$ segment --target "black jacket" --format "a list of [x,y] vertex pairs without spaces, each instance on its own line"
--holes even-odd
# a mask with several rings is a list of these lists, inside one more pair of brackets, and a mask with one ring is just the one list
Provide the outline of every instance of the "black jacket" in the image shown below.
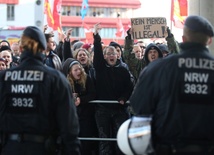
[[[108,65],[105,60],[103,54],[101,42],[101,38],[100,38],[99,34],[98,34],[94,36],[94,59],[93,61],[94,67],[96,71],[96,91],[97,99],[102,100],[116,100],[118,101],[122,99],[126,102],[129,98],[132,91],[133,87],[132,83],[130,79],[130,75],[127,69],[126,69],[120,65],[120,61],[118,59],[117,65],[113,66],[113,67]],[[123,107],[123,105],[115,104],[103,104],[99,106],[104,106],[110,108],[116,108]]]
[[214,90],[213,92],[214,84],[214,57],[211,55],[206,47],[197,43],[183,43],[181,46],[182,49],[180,54],[172,55],[149,64],[147,68],[142,73],[137,83],[134,91],[130,99],[131,104],[136,114],[146,116],[152,116],[153,120],[152,122],[154,142],[157,143],[173,144],[180,143],[187,143],[199,141],[202,142],[207,142],[214,141],[214,125],[212,121],[214,118]]
[[3,71],[0,74],[0,125],[1,123],[0,130],[5,133],[21,133],[42,135],[46,136],[53,135],[57,135],[61,136],[65,149],[67,155],[79,155],[79,141],[77,138],[79,130],[79,126],[74,103],[72,97],[72,92],[69,83],[63,74],[56,70],[43,65],[41,54],[34,55],[28,51],[22,52],[20,65],[9,70]]

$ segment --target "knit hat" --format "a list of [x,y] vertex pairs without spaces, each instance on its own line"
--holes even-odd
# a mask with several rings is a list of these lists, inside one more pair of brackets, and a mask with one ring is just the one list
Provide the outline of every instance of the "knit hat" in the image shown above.
[[84,46],[84,42],[80,41],[79,41],[73,44],[73,50],[76,51],[74,50],[78,49],[82,47],[83,44]]
[[2,40],[1,39],[0,44],[3,42],[6,42],[10,48],[10,43],[6,40]]
[[68,74],[71,67],[75,64],[80,64],[78,60],[71,58],[70,58],[66,59],[66,60],[63,64],[63,70],[62,70],[65,76],[67,76],[67,74]]
[[91,44],[87,43],[83,45],[82,48],[86,49],[87,51],[91,46]]
[[8,46],[1,46],[0,51],[1,52],[5,50],[7,50],[11,51],[11,48]]

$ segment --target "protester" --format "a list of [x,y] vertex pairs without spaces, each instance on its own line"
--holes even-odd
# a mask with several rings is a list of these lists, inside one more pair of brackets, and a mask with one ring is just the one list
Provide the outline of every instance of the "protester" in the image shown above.
[[13,62],[12,56],[12,52],[9,46],[2,46],[0,52],[0,58],[4,58],[6,61],[6,66],[8,70],[9,68],[17,66],[18,64]]
[[[71,48],[69,47],[71,46],[70,43],[70,37],[72,29],[69,29],[66,33],[66,37],[64,42],[63,51],[63,60],[67,60],[69,58],[73,58],[79,61],[83,67],[86,73],[89,75],[95,85],[95,83],[96,75],[95,70],[92,63],[91,59],[90,54],[87,50],[83,48],[79,48],[72,52]],[[63,72],[66,74],[64,71]]]
[[[94,41],[94,58],[93,62],[96,73],[96,91],[97,99],[106,101],[112,100],[117,102],[113,104],[111,103],[98,103],[96,106],[96,110],[95,117],[97,125],[100,138],[115,138],[118,130],[120,126],[123,122],[129,118],[129,114],[127,111],[127,107],[126,102],[129,98],[133,87],[128,70],[121,65],[120,64],[120,60],[118,60],[118,55],[116,49],[112,46],[107,46],[103,52],[102,47],[101,40],[100,36],[98,32],[100,28],[99,24],[95,24]],[[117,146],[115,142],[105,141],[100,141],[99,148],[99,155],[118,155],[122,154]]]
[[[66,73],[67,78],[69,81],[72,88],[78,115],[80,127],[79,137],[88,137],[92,138],[93,137],[97,137],[97,128],[96,126],[94,112],[95,114],[95,109],[94,105],[88,102],[95,99],[96,92],[92,79],[87,75],[79,61],[76,60],[71,58],[68,58],[65,62],[63,66],[63,71],[67,70],[67,75]],[[82,140],[81,143],[82,147],[81,148],[81,154],[84,155],[93,155],[93,154],[98,147],[98,145],[96,145],[96,142]]]
[[139,49],[139,45],[135,45],[136,47],[137,48],[133,48],[134,46],[134,41],[131,37],[131,32],[130,34],[131,29],[130,28],[127,32],[127,36],[125,38],[124,56],[125,61],[127,64],[130,70],[130,71],[133,75],[135,79],[136,82],[138,78],[141,71],[143,67],[144,65],[145,67],[145,61],[142,56],[142,59],[140,59],[136,58],[135,53],[133,53],[133,49],[135,51],[140,51],[140,53],[143,53],[142,48]]
[[20,43],[21,52],[22,52],[19,66],[9,70],[1,71],[0,76],[0,95],[1,93],[0,102],[0,123],[2,154],[5,155],[49,155],[49,154],[53,155],[59,153],[67,155],[79,155],[80,153],[79,149],[80,143],[77,137],[79,132],[79,127],[78,120],[70,86],[69,83],[63,74],[56,70],[46,66],[43,63],[43,56],[42,52],[47,48],[45,37],[42,31],[33,26],[28,26],[23,32]]
[[56,54],[53,52],[55,48],[55,44],[56,44],[54,40],[54,35],[50,33],[46,33],[45,36],[47,44],[47,49],[45,51],[45,59],[44,61],[45,65],[46,65],[53,68],[61,71],[62,69],[62,64],[60,59],[57,54]]
[[158,45],[158,47],[161,51],[163,56],[164,57],[168,56],[170,53],[169,49],[168,49],[167,45],[163,44],[159,44],[161,45]]
[[173,154],[178,155],[203,155],[214,154],[213,146],[214,136],[213,132],[214,128],[212,121],[214,117],[213,91],[212,91],[214,80],[214,57],[209,52],[207,46],[211,44],[214,34],[213,27],[208,20],[201,16],[190,16],[186,18],[184,25],[182,38],[184,42],[180,45],[181,53],[169,56],[164,59],[160,59],[148,65],[148,66],[142,73],[131,97],[130,102],[137,116],[152,117],[152,140],[153,146],[157,155],[169,155]]

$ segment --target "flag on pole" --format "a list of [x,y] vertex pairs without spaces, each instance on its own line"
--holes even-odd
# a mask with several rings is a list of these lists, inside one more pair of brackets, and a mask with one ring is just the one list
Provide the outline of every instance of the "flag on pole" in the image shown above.
[[121,37],[124,31],[123,25],[121,20],[118,16],[117,21],[117,32],[114,34],[118,37]]
[[83,21],[87,13],[89,5],[88,4],[88,0],[83,0],[82,2],[81,15]]
[[54,0],[53,10],[53,14],[54,22],[53,30],[56,30],[60,33],[62,33],[61,26],[61,12],[60,14],[61,8],[61,0]]
[[93,33],[89,26],[84,22],[83,21],[83,26],[86,38],[87,41],[88,39],[88,41],[93,39]]
[[178,28],[183,28],[184,23],[185,19],[188,14],[188,5],[187,0],[172,0],[171,3],[171,22],[172,20],[174,22],[174,26]]
[[[50,27],[54,30],[56,30],[60,33],[62,33],[61,26],[61,17],[60,13],[61,7],[61,0],[54,0],[53,5],[53,7],[51,7],[49,0],[45,0],[45,4],[44,5],[45,9],[45,13],[47,16],[47,22],[49,27]],[[53,8],[53,12],[52,10]]]
[[52,14],[51,7],[49,1],[50,0],[45,0],[44,7],[45,7],[44,11],[45,9],[45,13],[47,16],[47,23],[49,27],[53,27],[54,23],[53,15]]

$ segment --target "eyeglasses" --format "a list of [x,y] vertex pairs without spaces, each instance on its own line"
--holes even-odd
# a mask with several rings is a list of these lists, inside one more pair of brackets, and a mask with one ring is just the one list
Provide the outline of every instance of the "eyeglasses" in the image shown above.
[[109,56],[113,55],[113,56],[117,54],[115,53],[107,53],[105,54]]

